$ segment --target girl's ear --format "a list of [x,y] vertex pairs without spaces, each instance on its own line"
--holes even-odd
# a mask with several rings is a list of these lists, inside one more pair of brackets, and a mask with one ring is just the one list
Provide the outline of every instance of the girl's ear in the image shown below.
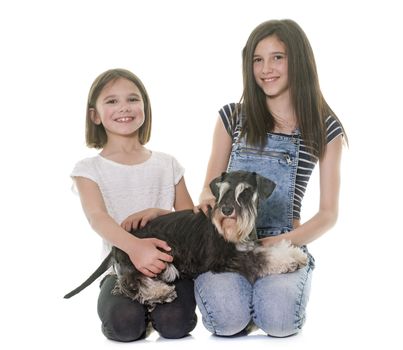
[[90,118],[94,124],[99,125],[101,124],[101,121],[97,112],[95,108],[90,108],[89,110],[89,114]]

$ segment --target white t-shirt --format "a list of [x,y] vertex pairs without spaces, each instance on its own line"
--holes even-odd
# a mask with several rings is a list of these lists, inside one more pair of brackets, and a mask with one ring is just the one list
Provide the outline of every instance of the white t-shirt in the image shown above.
[[[84,159],[78,162],[71,173],[71,177],[85,177],[97,183],[102,194],[109,215],[119,224],[130,215],[136,212],[149,208],[159,208],[169,210],[173,208],[175,197],[175,187],[183,176],[184,169],[175,158],[167,154],[153,151],[150,158],[143,163],[132,165],[126,165],[114,162],[105,158],[100,155]],[[107,241],[104,241],[104,255],[110,251],[111,247]]]

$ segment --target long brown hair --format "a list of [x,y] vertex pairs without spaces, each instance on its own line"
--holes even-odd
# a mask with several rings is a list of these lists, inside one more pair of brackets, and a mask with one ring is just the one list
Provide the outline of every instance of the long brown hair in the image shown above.
[[243,70],[243,92],[241,100],[243,104],[243,112],[246,117],[243,132],[249,144],[257,145],[263,147],[266,142],[266,133],[274,130],[275,120],[266,103],[266,96],[255,80],[253,72],[253,58],[256,47],[260,41],[269,36],[274,35],[285,45],[288,59],[288,83],[292,104],[296,112],[298,126],[305,143],[312,151],[315,156],[321,158],[325,152],[326,144],[326,133],[325,118],[330,115],[338,119],[325,100],[320,89],[316,65],[312,48],[305,33],[297,23],[288,19],[283,20],[271,20],[262,23],[252,31],[242,52]]
[[150,102],[148,94],[142,82],[136,75],[129,71],[124,69],[111,69],[100,74],[93,83],[90,89],[87,102],[86,123],[86,143],[88,147],[98,149],[103,148],[107,141],[107,135],[104,126],[101,124],[98,125],[93,122],[91,118],[91,114],[90,110],[95,108],[96,102],[104,87],[110,82],[122,78],[126,79],[134,83],[140,91],[144,104],[144,109],[145,119],[143,124],[139,129],[139,140],[142,145],[146,144],[149,140],[151,135],[152,115]]

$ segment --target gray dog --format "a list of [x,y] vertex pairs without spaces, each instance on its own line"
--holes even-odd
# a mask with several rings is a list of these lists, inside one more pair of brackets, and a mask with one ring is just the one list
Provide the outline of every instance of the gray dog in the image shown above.
[[151,309],[158,303],[170,302],[176,298],[175,288],[172,282],[178,278],[196,278],[199,274],[209,271],[216,272],[237,272],[243,275],[253,284],[256,279],[270,274],[292,272],[307,264],[307,256],[300,248],[293,246],[287,240],[270,247],[264,247],[256,239],[255,222],[259,200],[266,200],[276,187],[272,181],[257,174],[243,171],[236,171],[223,174],[211,182],[210,187],[217,200],[215,207],[211,209],[208,216],[201,212],[194,214],[192,210],[174,212],[157,218],[148,223],[144,228],[130,232],[140,238],[154,237],[166,241],[172,249],[170,253],[174,259],[157,278],[149,278],[136,269],[126,253],[114,247],[99,267],[85,282],[64,297],[70,298],[88,286],[113,265],[118,280],[112,293],[125,295],[146,305]]

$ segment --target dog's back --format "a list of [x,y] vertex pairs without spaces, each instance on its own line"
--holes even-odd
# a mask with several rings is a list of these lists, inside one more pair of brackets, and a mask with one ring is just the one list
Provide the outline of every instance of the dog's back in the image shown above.
[[210,218],[201,211],[196,214],[191,210],[184,210],[161,216],[153,220],[143,228],[132,232],[135,235],[140,238],[154,237],[165,241],[172,249],[171,253],[174,259],[173,263],[179,272],[181,277],[193,278],[204,272],[210,271],[214,272],[219,271],[228,263],[228,259],[232,257],[236,248],[235,244],[226,241],[217,231]]

